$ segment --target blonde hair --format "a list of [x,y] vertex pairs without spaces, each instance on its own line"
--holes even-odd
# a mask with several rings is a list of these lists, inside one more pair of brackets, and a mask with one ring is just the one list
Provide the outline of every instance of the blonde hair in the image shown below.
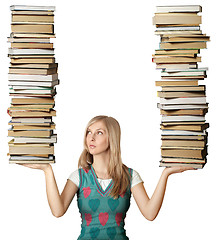
[[86,144],[86,139],[88,128],[94,123],[98,121],[103,121],[107,129],[109,142],[110,154],[110,159],[108,169],[108,173],[111,177],[113,181],[113,186],[111,191],[110,194],[113,198],[118,198],[119,196],[120,195],[124,193],[130,185],[131,176],[129,174],[128,167],[122,163],[121,154],[120,141],[121,135],[121,131],[120,126],[117,120],[114,118],[102,115],[93,118],[89,121],[85,130],[84,141],[84,149],[79,159],[78,166],[79,167],[81,167],[85,169],[90,169],[91,165],[93,162],[93,155],[89,153],[88,148]]

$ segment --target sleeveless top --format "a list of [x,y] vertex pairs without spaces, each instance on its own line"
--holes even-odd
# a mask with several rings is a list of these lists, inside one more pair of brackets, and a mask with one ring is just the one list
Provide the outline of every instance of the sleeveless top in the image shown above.
[[[105,190],[103,190],[99,183],[95,172],[93,166],[88,170],[80,168],[79,171],[80,182],[78,191],[77,196],[78,207],[81,214],[82,223],[81,226],[81,233],[78,239],[86,240],[95,239],[100,240],[104,239],[109,240],[121,240],[130,239],[126,236],[126,232],[124,228],[124,220],[127,212],[130,206],[131,190],[129,186],[126,192],[118,197],[118,199],[115,199],[109,195],[113,185],[113,181],[112,180]],[[131,176],[132,176],[132,169],[128,169]]]

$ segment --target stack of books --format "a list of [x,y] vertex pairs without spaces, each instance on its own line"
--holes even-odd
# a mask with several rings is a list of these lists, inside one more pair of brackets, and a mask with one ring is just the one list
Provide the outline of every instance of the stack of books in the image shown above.
[[198,68],[198,62],[201,62],[200,49],[206,48],[206,43],[211,39],[203,33],[200,28],[201,20],[201,16],[199,15],[202,10],[201,6],[195,5],[184,5],[182,6],[158,6],[155,14],[153,18],[153,23],[156,27],[155,34],[160,36],[159,49],[156,49],[153,55],[153,62],[156,63],[156,68],[161,70],[161,80],[156,82],[156,86],[161,86],[161,91],[158,91],[158,97],[160,97],[160,103],[158,103],[158,107],[162,116],[161,125],[162,134],[161,135],[162,141],[161,152],[162,158],[160,162],[160,166],[170,167],[171,166],[189,166],[195,168],[203,168],[206,162],[207,150],[207,129],[209,126],[205,119],[205,115],[208,111],[208,104],[206,100],[206,88],[204,84],[200,85],[197,82],[203,80],[208,76],[206,74],[207,68]]
[[55,6],[38,6],[14,5],[10,7],[12,16],[11,29],[11,33],[8,41],[11,45],[8,52],[10,59],[10,64],[8,77],[9,83],[9,93],[11,97],[11,104],[7,111],[11,117],[11,121],[9,122],[10,128],[7,135],[12,138],[9,142],[9,163],[55,163],[54,148],[54,144],[57,140],[57,135],[54,134],[55,124],[51,118],[57,115],[54,109],[55,102],[54,98],[56,94],[55,86],[59,84],[58,75],[58,65],[55,61],[53,44],[50,40],[55,37],[54,30],[54,16]]

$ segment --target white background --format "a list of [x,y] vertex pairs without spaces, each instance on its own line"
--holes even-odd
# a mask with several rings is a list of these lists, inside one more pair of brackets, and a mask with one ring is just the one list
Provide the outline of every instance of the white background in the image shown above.
[[56,106],[57,116],[54,120],[57,125],[58,142],[55,146],[56,164],[52,166],[61,192],[69,174],[77,168],[78,159],[83,147],[83,135],[86,124],[93,116],[103,114],[113,116],[119,121],[122,129],[122,157],[124,163],[138,171],[143,179],[147,192],[151,197],[162,171],[158,166],[160,158],[160,115],[156,105],[159,100],[156,95],[155,80],[160,80],[160,71],[155,70],[155,65],[151,61],[151,56],[159,43],[159,37],[154,35],[155,27],[151,25],[156,5],[185,4],[198,4],[203,6],[203,23],[201,27],[204,33],[212,37],[207,49],[201,50],[202,62],[199,66],[204,67],[209,67],[208,77],[205,81],[207,88],[207,97],[210,108],[206,118],[210,124],[209,135],[209,150],[208,162],[203,170],[190,171],[170,176],[164,201],[161,211],[155,221],[149,222],[140,213],[133,198],[126,219],[126,229],[129,239],[159,239],[164,240],[197,239],[215,239],[216,235],[215,230],[216,201],[215,186],[216,179],[215,172],[216,163],[215,154],[215,136],[216,124],[214,113],[216,109],[215,90],[215,53],[216,49],[215,28],[216,19],[214,1],[165,1],[123,0],[52,1],[44,0],[12,1],[1,1],[0,16],[1,20],[0,49],[1,87],[0,98],[0,187],[0,218],[4,221],[1,225],[0,238],[5,240],[20,239],[24,240],[53,239],[77,239],[80,232],[80,217],[75,199],[64,216],[58,219],[52,216],[47,202],[44,177],[42,171],[29,169],[20,166],[8,164],[8,143],[7,133],[9,117],[5,111],[10,104],[7,82],[7,77],[9,62],[7,55],[8,47],[7,38],[10,33],[10,24],[11,20],[9,6],[13,4],[56,5],[55,22],[55,32],[57,37],[54,41],[56,60],[59,64],[59,77],[61,82],[57,89]]

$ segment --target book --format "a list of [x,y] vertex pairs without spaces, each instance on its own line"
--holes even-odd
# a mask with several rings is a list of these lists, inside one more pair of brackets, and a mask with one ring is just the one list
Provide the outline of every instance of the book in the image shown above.
[[208,108],[208,104],[177,104],[167,105],[158,103],[157,106],[159,109],[170,110],[186,109],[195,109]]
[[13,126],[13,130],[51,130],[55,129],[55,124],[53,123],[48,126],[41,126],[29,125],[25,125]]
[[198,86],[180,86],[176,87],[164,86],[162,87],[162,91],[165,92],[175,92],[184,91],[188,92],[186,91],[192,92],[201,91],[205,91],[206,87],[205,89],[205,85],[200,85]]
[[11,104],[54,104],[55,102],[53,98],[12,98],[11,100]]
[[156,11],[157,13],[161,13],[178,12],[202,12],[202,7],[199,5],[171,5],[169,6],[156,6]]
[[190,48],[199,49],[203,49],[207,47],[205,46],[207,46],[205,41],[201,42],[173,42],[174,43],[166,42],[161,42],[160,44],[160,48],[163,49],[176,49],[183,48],[188,49],[186,48],[192,49]]
[[172,122],[172,124],[161,123],[161,126],[160,124],[162,131],[163,129],[166,130],[177,130],[194,131],[201,131],[206,130],[209,126],[209,124],[207,123],[198,123],[197,125],[197,122],[189,122],[188,124],[188,122],[184,124],[180,123],[182,124],[177,124],[176,122]]
[[156,25],[194,25],[198,25],[202,23],[202,17],[198,15],[195,13],[161,13],[155,13],[155,15],[153,18],[153,24]]
[[165,135],[176,135],[174,136],[181,135],[189,135],[190,137],[190,135],[194,136],[192,135],[204,136],[206,135],[206,131],[205,130],[197,132],[196,131],[180,130],[162,130],[161,136],[162,134],[162,136]]
[[39,81],[22,81],[17,80],[13,81],[9,81],[9,86],[14,86],[12,87],[17,86],[31,86],[46,87],[53,87],[59,84],[59,80],[51,81],[45,81],[47,82]]
[[22,32],[29,33],[43,33],[54,34],[54,29],[53,24],[22,24],[13,24],[15,23],[11,24],[11,31],[15,33],[24,33]]
[[[12,15],[12,23],[54,23],[54,15],[49,13],[49,15],[44,13],[44,12],[39,15],[35,15],[35,13],[28,13],[24,12],[21,14],[17,14],[17,12],[14,12]],[[42,15],[43,14],[45,15]]]
[[32,137],[36,138],[49,137],[52,135],[52,130],[15,130],[17,131],[12,130],[8,130],[8,136],[11,137]]
[[17,117],[12,117],[11,123],[18,123],[27,124],[27,123],[35,125],[33,124],[38,123],[50,123],[52,122],[52,118],[50,117],[37,117],[33,118],[27,117],[28,118],[22,117],[23,118]]
[[9,163],[21,163],[19,164],[26,163],[55,163],[55,156],[51,155],[50,155],[47,157],[31,156],[27,155],[29,156],[24,155],[20,156],[21,155],[11,155],[9,159]]
[[172,35],[167,35],[169,36],[163,37],[165,36],[161,37],[161,42],[197,42],[210,41],[210,37],[208,36],[193,35],[191,36],[192,35],[184,36],[177,36],[173,37]]
[[40,137],[14,137],[14,143],[56,143],[57,141],[57,136],[58,135],[54,134],[49,137],[42,137],[44,138]]
[[45,110],[41,111],[29,110],[24,109],[22,110],[9,110],[9,115],[12,117],[25,117],[23,118],[30,117],[49,117],[56,116],[56,111],[54,110],[50,110],[49,112],[43,111]]
[[33,42],[11,42],[11,46],[12,50],[14,48],[20,48],[37,49],[37,48],[40,49],[53,49],[53,43],[47,42],[49,43],[45,42],[35,42],[37,43]]
[[170,116],[175,115],[191,115],[204,116],[208,111],[208,109],[206,108],[203,108],[199,109],[186,109],[170,110],[162,110],[161,108],[160,113],[162,115]]
[[192,81],[193,80],[189,81],[180,81],[174,80],[176,81],[167,80],[169,81],[155,81],[155,85],[158,86],[198,86],[198,80]]
[[[153,62],[158,64],[177,63],[194,63],[201,62],[201,57],[197,57],[198,56],[194,57],[156,57],[158,58],[153,57],[152,60]],[[177,46],[176,47],[172,46],[171,47],[167,47],[168,50],[169,49],[175,49]],[[164,48],[165,50],[166,48],[166,47]]]
[[207,153],[207,149],[205,148],[191,149],[187,149],[169,148],[161,148],[161,155],[164,157],[172,157],[189,158],[202,159],[206,157]]
[[206,140],[184,140],[168,139],[163,139],[162,141],[162,145],[160,146],[165,147],[165,146],[168,147],[197,147],[204,148],[206,144]]
[[179,98],[173,98],[169,99],[165,98],[160,98],[160,104],[168,104],[166,105],[171,104],[206,104],[206,97],[181,97]]
[[46,147],[38,147],[31,146],[31,147],[26,144],[19,145],[17,146],[14,144],[10,144],[9,147],[9,154],[12,155],[16,155],[31,154],[54,154],[54,146]]
[[55,6],[44,6],[28,5],[11,5],[10,8],[11,11],[22,11],[24,10],[27,11],[25,10],[30,11],[55,11]]
[[58,80],[58,75],[57,73],[48,75],[40,75],[30,74],[32,75],[24,74],[15,74],[9,73],[8,76],[8,80],[20,80],[25,81],[23,80],[37,81],[37,80],[41,81],[45,81]]
[[205,164],[189,163],[181,163],[183,162],[177,163],[168,163],[160,162],[160,165],[158,166],[163,167],[175,167],[179,166],[186,167],[190,167],[196,169],[201,169],[203,168]]
[[46,63],[42,64],[44,63],[40,64],[34,63],[35,64],[28,63],[24,63],[22,64],[10,64],[10,67],[17,68],[37,68],[42,69],[57,68],[58,66],[58,64],[56,63]]
[[181,91],[177,92],[178,91],[173,92],[158,91],[157,94],[158,97],[167,98],[171,98],[186,97],[203,97],[205,96],[205,92],[203,91],[199,91],[189,92],[185,91],[184,93],[184,91],[180,92]]
[[177,71],[167,71],[163,70],[161,73],[162,78],[163,77],[168,76],[166,77],[181,76],[201,76],[205,77],[206,76],[206,72],[207,71],[203,70],[196,69],[196,72],[195,70],[191,70]]
[[25,49],[13,48],[9,48],[8,50],[8,54],[11,55],[33,55],[31,54],[40,55],[53,55],[54,53],[54,49],[38,49],[40,48],[32,49],[31,48]]
[[34,43],[50,43],[50,38],[29,38],[25,37],[27,38],[19,37],[9,37],[7,38],[9,43],[31,43],[29,42]]
[[172,116],[162,115],[161,120],[161,122],[177,122],[181,121],[179,122],[184,121],[203,121],[205,120],[205,116],[198,116],[182,115]]
[[9,67],[9,73],[12,74],[26,74],[43,75],[47,75],[56,74],[57,72],[57,68],[51,68],[47,69],[41,68],[19,68]]

